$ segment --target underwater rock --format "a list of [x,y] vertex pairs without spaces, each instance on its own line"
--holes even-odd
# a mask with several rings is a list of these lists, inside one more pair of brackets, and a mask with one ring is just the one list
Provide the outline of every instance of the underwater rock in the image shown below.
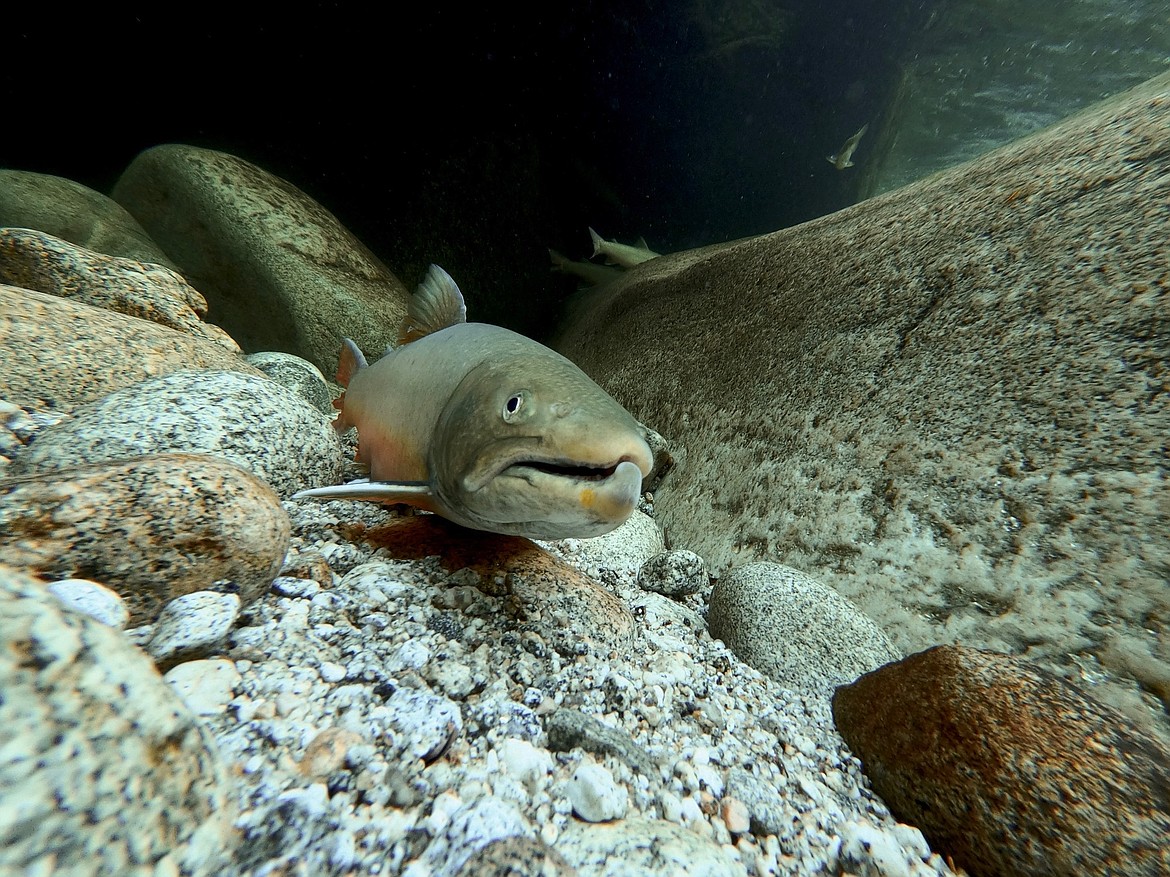
[[[555,650],[567,656],[628,651],[634,643],[635,619],[623,601],[593,579],[528,539],[462,528],[436,515],[426,514],[392,520],[383,525],[369,528],[353,525],[346,529],[347,538],[384,549],[390,557],[420,559],[435,555],[446,570],[458,573],[463,583],[492,596],[506,598],[505,610],[519,621],[528,624]],[[454,589],[448,594],[453,607],[464,608],[470,598]]]
[[318,368],[309,361],[291,354],[276,352],[260,352],[245,356],[246,361],[262,371],[274,381],[294,391],[313,407],[331,418],[337,413],[332,404],[333,393],[327,380]]
[[557,849],[569,864],[584,874],[604,874],[608,877],[663,877],[676,874],[701,874],[707,877],[741,877],[745,873],[742,863],[732,859],[724,849],[685,827],[662,820],[630,818],[610,823],[587,823],[574,821],[567,826],[557,843]]
[[189,712],[156,673],[148,658],[116,631],[83,614],[64,609],[39,581],[0,565],[0,725],[5,743],[0,752],[0,798],[5,816],[0,822],[0,871],[13,874],[64,873],[79,875],[152,874],[214,875],[222,873],[234,844],[235,797],[209,731]]
[[94,463],[147,454],[180,453],[213,455],[247,468],[285,497],[305,488],[335,483],[341,468],[340,444],[328,420],[292,391],[266,378],[225,371],[184,371],[144,381],[74,410],[69,417],[40,431],[33,442],[14,458],[8,474],[16,475],[68,469],[79,463]]
[[712,636],[723,640],[741,659],[785,687],[806,692],[823,692],[900,657],[884,633],[849,601],[821,583],[799,571],[777,564],[760,562],[733,569],[717,580],[709,602],[708,622]]
[[531,838],[535,833],[532,827],[513,805],[497,797],[487,796],[459,807],[426,848],[420,859],[427,873],[439,877],[453,877],[466,873],[465,864],[480,849],[506,838],[519,837]]
[[151,148],[138,155],[119,179],[112,196],[135,217],[208,299],[213,319],[249,352],[280,350],[308,359],[328,374],[335,373],[342,337],[350,337],[367,353],[380,352],[393,340],[406,311],[409,292],[398,279],[327,210],[293,185],[233,155],[185,145],[171,144]]
[[86,577],[107,586],[124,598],[132,625],[153,622],[167,601],[224,582],[246,605],[265,592],[279,570],[289,543],[290,524],[277,496],[268,485],[237,465],[214,457],[190,454],[162,454],[93,465],[76,465],[60,471],[0,481],[0,552],[6,563],[49,578]]
[[476,851],[456,873],[456,877],[577,877],[577,871],[569,866],[557,851],[538,839],[513,835],[492,842]]
[[42,232],[18,228],[0,228],[0,283],[70,299],[153,322],[206,339],[236,354],[241,353],[237,344],[220,328],[203,322],[200,317],[206,313],[207,305],[202,296],[173,270],[156,264],[118,258],[88,250]]
[[985,877],[1066,874],[1164,875],[1170,872],[1170,752],[1118,713],[1034,665],[1006,655],[958,646],[938,646],[884,667],[836,690],[832,710],[839,731],[860,760],[876,791],[900,820],[918,826],[936,850],[954,858],[955,864]]
[[77,405],[99,399],[119,389],[147,378],[183,369],[225,369],[259,376],[263,374],[219,344],[145,320],[46,294],[0,284],[0,398],[26,409],[68,411]]
[[637,583],[640,588],[676,599],[699,592],[709,585],[710,579],[705,563],[701,557],[693,552],[685,550],[672,550],[655,555],[644,562],[638,572]]
[[[1131,629],[1144,639],[1145,678],[1170,678],[1170,635],[1141,634],[1147,620],[1170,618],[1170,543],[1149,536],[1169,528],[1170,482],[1165,473],[1165,441],[1170,432],[1169,335],[1163,330],[1170,285],[1170,113],[1170,76],[1163,76],[996,152],[820,219],[751,239],[663,256],[614,281],[580,305],[555,344],[632,412],[677,443],[676,466],[655,492],[656,515],[673,543],[701,554],[715,572],[752,560],[773,559],[806,571],[858,604],[906,653],[951,639],[1063,661],[1070,655],[1093,651],[1109,671],[1132,679],[1132,663],[1098,647],[1109,629]],[[1101,691],[1130,715],[1159,716],[1124,682]]]
[[176,267],[132,216],[116,201],[79,183],[64,178],[27,171],[0,169],[0,227],[34,229],[92,251],[115,257],[158,264],[172,269]]

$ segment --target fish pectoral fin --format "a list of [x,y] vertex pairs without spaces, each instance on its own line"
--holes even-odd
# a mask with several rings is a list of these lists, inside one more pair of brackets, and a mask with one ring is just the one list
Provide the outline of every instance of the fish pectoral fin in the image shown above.
[[303,490],[293,495],[292,499],[309,499],[328,500],[347,499],[380,502],[388,504],[402,503],[426,510],[434,511],[433,494],[429,484],[425,482],[390,482],[363,479],[340,485]]

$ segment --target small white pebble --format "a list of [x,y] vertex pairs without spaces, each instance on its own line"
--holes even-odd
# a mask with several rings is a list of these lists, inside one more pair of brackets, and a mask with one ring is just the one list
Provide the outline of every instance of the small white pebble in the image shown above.
[[84,579],[65,579],[48,584],[47,590],[65,605],[74,610],[85,614],[115,629],[124,629],[129,620],[129,612],[120,596],[102,584]]
[[610,771],[603,766],[590,760],[585,760],[576,769],[567,786],[567,790],[574,812],[582,819],[589,822],[599,822],[620,818],[625,815],[628,807],[628,796],[625,788],[616,783]]

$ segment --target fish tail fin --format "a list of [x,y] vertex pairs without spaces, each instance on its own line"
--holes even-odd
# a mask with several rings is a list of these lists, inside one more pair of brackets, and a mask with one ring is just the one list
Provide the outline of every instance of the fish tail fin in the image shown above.
[[588,228],[594,248],[593,253],[594,258],[602,253],[604,241],[598,233],[591,227]]
[[548,250],[552,264],[551,270],[564,272],[569,262],[568,258],[554,249],[549,248]]
[[399,344],[405,344],[455,324],[466,322],[466,307],[462,294],[452,277],[438,265],[432,264],[409,302],[407,314],[399,333]]

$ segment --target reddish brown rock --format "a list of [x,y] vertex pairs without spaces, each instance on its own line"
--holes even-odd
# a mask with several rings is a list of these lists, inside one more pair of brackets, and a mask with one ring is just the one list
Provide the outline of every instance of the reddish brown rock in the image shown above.
[[153,322],[206,339],[223,347],[231,353],[240,354],[239,346],[220,328],[202,321],[208,306],[202,295],[173,270],[158,264],[114,257],[89,250],[43,232],[20,228],[0,228],[0,283],[70,299]]
[[1104,874],[1149,877],[1170,874],[1170,753],[1117,712],[1029,663],[1005,655],[957,646],[938,646],[877,670],[836,691],[832,709],[839,731],[861,761],[873,785],[898,819],[918,826],[935,849],[979,877],[1013,877]]
[[150,377],[185,369],[225,369],[263,377],[263,373],[218,344],[148,321],[39,292],[0,285],[0,399],[29,410],[48,409],[68,411],[82,403],[102,398],[114,391]]
[[0,481],[0,555],[8,565],[45,578],[83,577],[100,582],[124,597],[132,626],[153,621],[167,601],[191,592],[211,589],[218,583],[227,583],[246,605],[265,591],[278,572],[289,543],[290,523],[272,487],[242,468],[219,458],[194,454],[161,454]]
[[348,538],[387,548],[391,556],[410,560],[436,556],[444,568],[451,572],[466,570],[467,582],[490,595],[507,598],[507,609],[520,621],[529,621],[539,625],[542,635],[561,651],[572,655],[580,645],[591,645],[603,652],[627,650],[633,645],[634,616],[620,599],[583,573],[525,538],[465,529],[434,515],[416,515],[368,529],[356,524],[345,529]]

